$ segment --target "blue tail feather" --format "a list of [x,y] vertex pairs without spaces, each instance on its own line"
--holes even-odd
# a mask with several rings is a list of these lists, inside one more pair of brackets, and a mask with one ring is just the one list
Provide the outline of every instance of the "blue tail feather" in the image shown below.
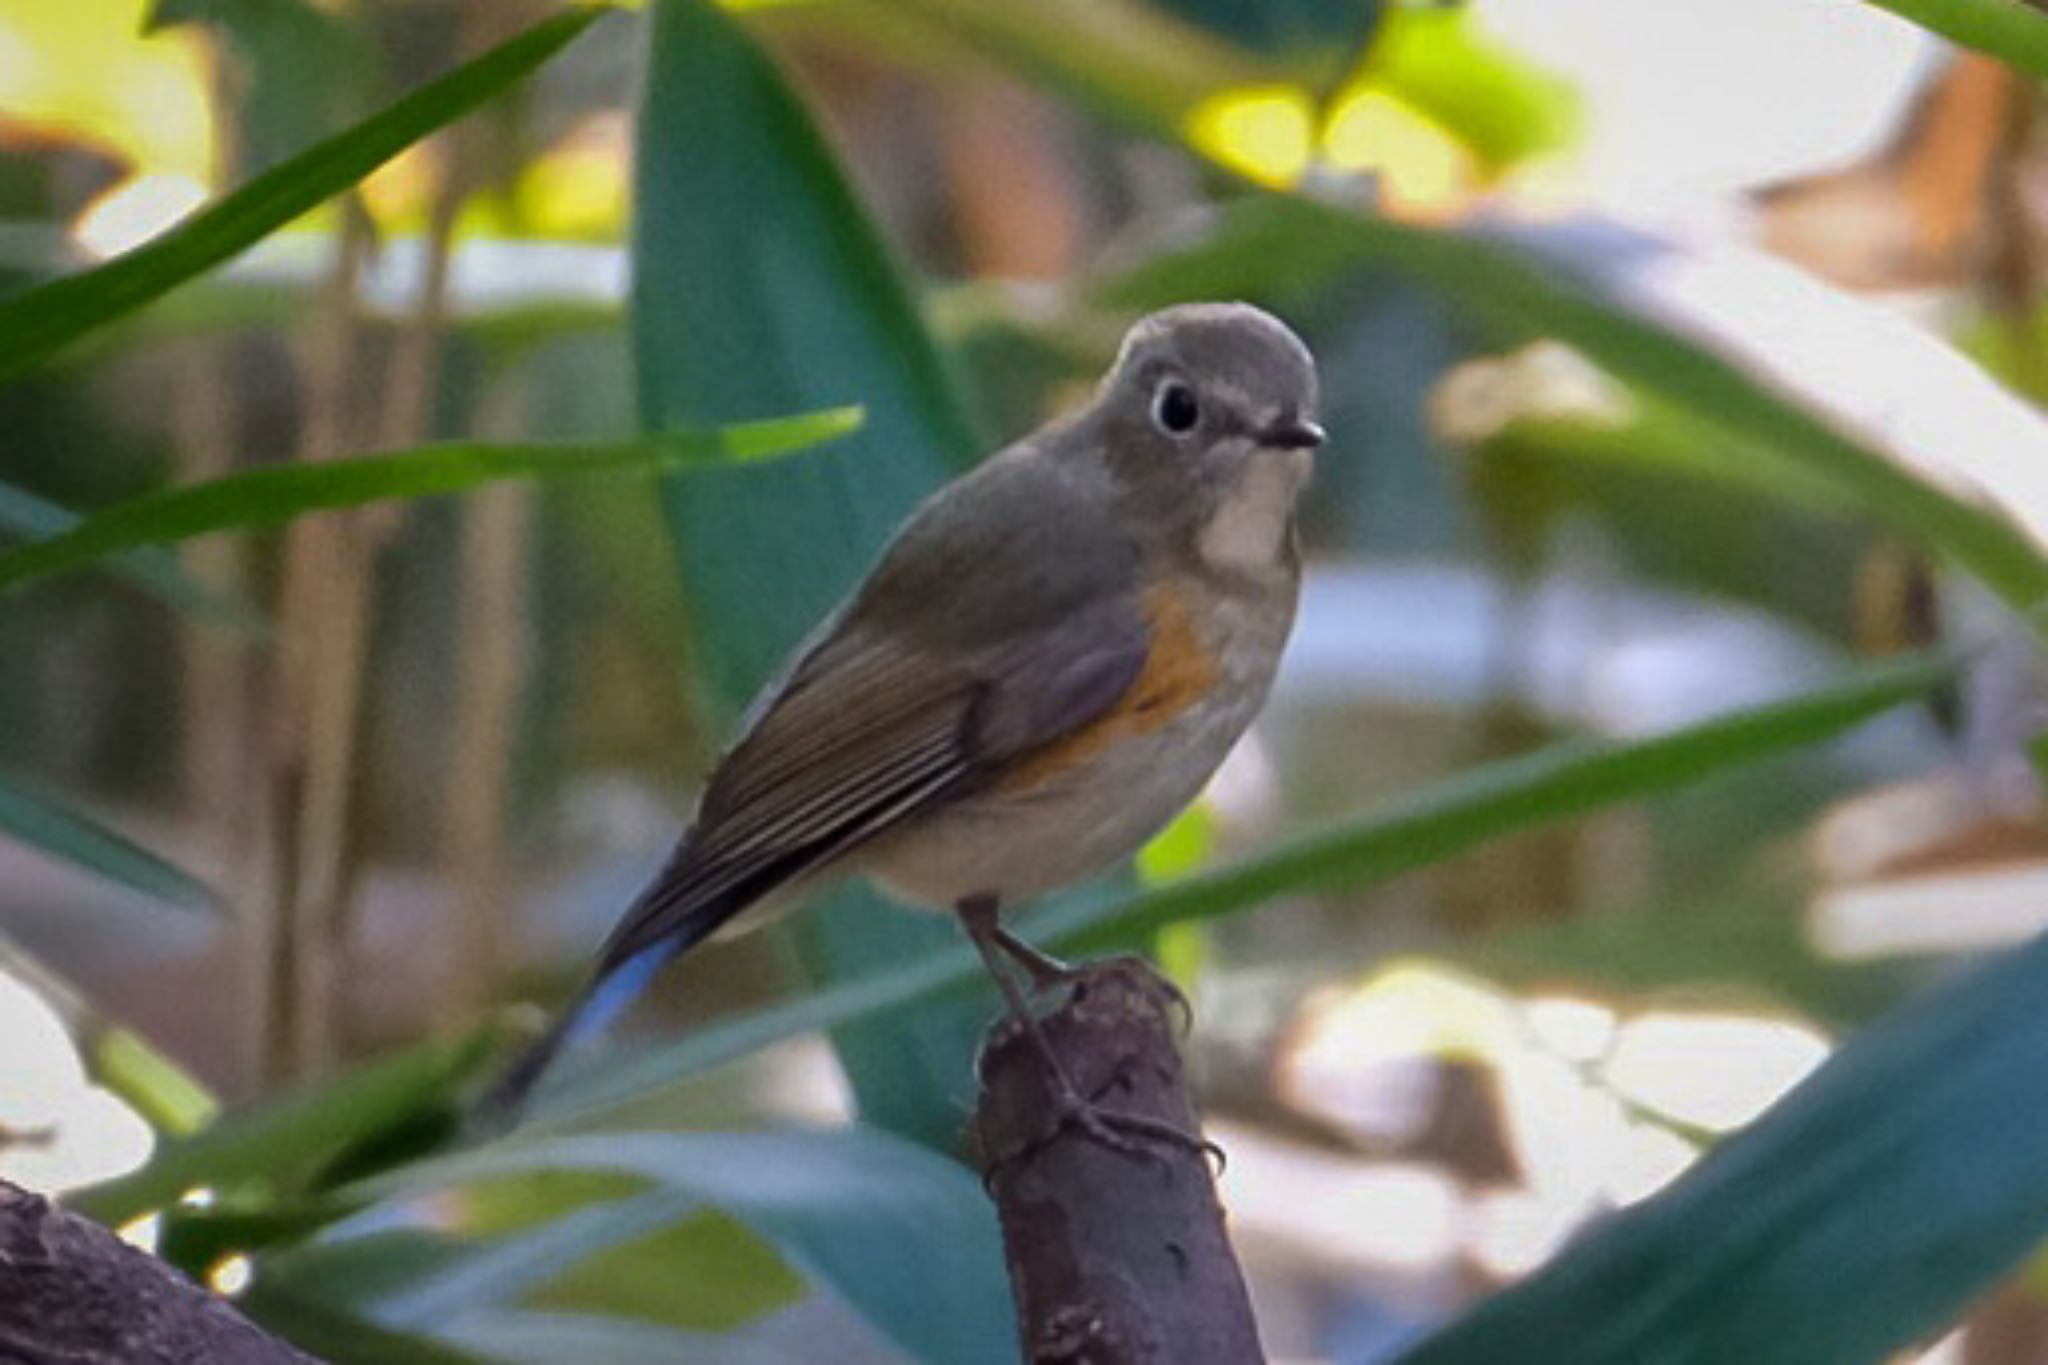
[[515,1120],[531,1089],[557,1056],[609,1027],[644,991],[661,969],[688,945],[681,936],[670,936],[640,949],[594,980],[544,1035],[529,1046],[486,1093],[475,1109],[477,1120],[489,1128],[505,1127]]

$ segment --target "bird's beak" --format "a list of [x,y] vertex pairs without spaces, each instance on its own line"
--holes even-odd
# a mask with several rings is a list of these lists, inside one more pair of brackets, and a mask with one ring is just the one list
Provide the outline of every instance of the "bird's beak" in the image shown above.
[[1260,444],[1271,448],[1293,450],[1312,450],[1324,444],[1327,432],[1317,422],[1302,418],[1289,418],[1269,427],[1260,434]]

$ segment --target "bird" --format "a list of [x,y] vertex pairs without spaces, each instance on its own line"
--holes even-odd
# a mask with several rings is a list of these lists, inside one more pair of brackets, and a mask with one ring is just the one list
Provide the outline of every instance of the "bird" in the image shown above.
[[1318,422],[1319,380],[1310,350],[1283,322],[1251,304],[1232,302],[1178,304],[1131,325],[1092,401],[993,454],[918,505],[850,595],[815,628],[752,705],[706,781],[694,818],[652,881],[621,915],[580,994],[493,1084],[478,1110],[506,1124],[558,1053],[608,1026],[664,966],[704,941],[756,924],[823,881],[861,873],[899,901],[956,913],[1015,1017],[1047,1053],[1062,1113],[1107,1139],[1112,1129],[1064,1076],[1011,969],[1041,989],[1070,975],[1002,923],[1003,910],[1114,868],[1194,800],[1263,706],[1295,617],[1301,577],[1295,510],[1326,434]]

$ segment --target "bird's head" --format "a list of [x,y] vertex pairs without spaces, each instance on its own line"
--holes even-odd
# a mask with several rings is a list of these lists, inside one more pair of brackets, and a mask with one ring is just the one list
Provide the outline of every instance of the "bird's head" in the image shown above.
[[1152,313],[1131,327],[1098,397],[1095,415],[1113,477],[1156,514],[1186,524],[1212,560],[1257,561],[1283,548],[1268,542],[1289,532],[1295,499],[1307,480],[1324,433],[1317,421],[1318,383],[1313,357],[1287,325],[1248,303],[1189,304]]

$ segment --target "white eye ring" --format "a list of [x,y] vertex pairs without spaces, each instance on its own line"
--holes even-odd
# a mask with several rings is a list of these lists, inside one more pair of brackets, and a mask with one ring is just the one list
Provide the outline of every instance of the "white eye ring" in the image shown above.
[[1183,436],[1194,430],[1201,418],[1200,404],[1194,391],[1187,383],[1177,378],[1168,378],[1161,383],[1155,393],[1152,408],[1152,419],[1158,428],[1172,436]]

